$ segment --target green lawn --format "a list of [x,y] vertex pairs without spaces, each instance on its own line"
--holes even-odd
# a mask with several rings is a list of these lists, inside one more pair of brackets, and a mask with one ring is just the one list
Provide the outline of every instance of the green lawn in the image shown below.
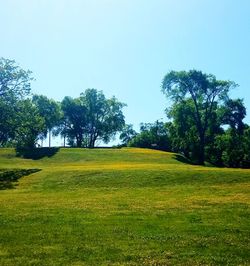
[[[127,149],[61,149],[50,155],[37,160],[17,158],[13,149],[0,149],[0,265],[151,265],[250,265],[250,219],[249,198],[250,170],[218,168],[194,166],[177,161],[175,154],[151,150],[126,148]],[[3,179],[10,175],[9,182]],[[16,178],[10,177],[15,173]]]

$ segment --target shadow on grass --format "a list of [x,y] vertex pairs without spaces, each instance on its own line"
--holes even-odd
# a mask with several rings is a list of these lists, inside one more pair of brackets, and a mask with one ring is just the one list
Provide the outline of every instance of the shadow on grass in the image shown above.
[[17,149],[16,152],[18,157],[24,157],[22,158],[37,160],[46,157],[51,157],[55,155],[60,149],[61,148],[55,147],[50,147],[52,148],[45,147],[44,148],[40,148],[26,149]]
[[175,159],[180,162],[191,165],[195,165],[197,164],[193,162],[184,156],[180,154],[176,154],[174,155],[174,159]]
[[41,169],[0,169],[0,190],[11,189],[15,188],[16,184],[15,182],[17,182],[21,177],[30,175],[31,174],[41,171]]

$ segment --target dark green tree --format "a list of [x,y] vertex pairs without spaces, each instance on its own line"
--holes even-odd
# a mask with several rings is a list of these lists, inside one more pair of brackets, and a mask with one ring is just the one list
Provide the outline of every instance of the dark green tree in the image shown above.
[[17,105],[18,111],[17,120],[17,127],[15,135],[15,139],[17,150],[21,150],[24,149],[26,150],[35,148],[38,140],[42,134],[46,131],[46,127],[44,118],[40,116],[40,114],[38,108],[34,105],[30,99],[25,99],[27,100],[22,100],[18,102],[18,107]]
[[4,145],[9,141],[13,140],[15,136],[16,122],[16,115],[17,113],[15,112],[16,108],[16,103],[15,101],[12,103],[1,98],[0,99],[0,147]]
[[223,146],[222,148],[223,152],[222,153],[222,157],[224,164],[230,167],[238,167],[242,166],[244,159],[246,156],[246,152],[244,148],[246,144],[244,143],[247,141],[244,137],[244,132],[247,127],[243,121],[246,115],[246,109],[243,103],[243,99],[238,99],[234,100],[230,99],[225,102],[225,105],[221,108],[222,118],[222,123],[229,126],[229,127],[222,138],[223,141],[221,142]]
[[6,58],[0,58],[0,98],[4,97],[6,100],[14,98],[21,98],[29,94],[31,88],[31,84],[30,83],[33,79],[31,75],[33,73],[32,72],[28,70],[26,71],[19,67],[14,60],[4,59]]
[[52,129],[59,125],[61,120],[61,114],[60,105],[52,99],[47,98],[46,96],[40,95],[34,95],[32,99],[33,103],[35,104],[39,111],[40,116],[43,117],[43,118],[45,122],[46,130],[42,136],[40,137],[45,138],[47,137],[48,134],[49,138],[49,147],[51,147],[51,137]]
[[78,147],[82,147],[84,139],[84,135],[86,131],[87,119],[87,112],[86,108],[83,104],[80,99],[74,99],[70,97],[65,97],[62,102],[61,105],[62,110],[63,114],[63,119],[62,119],[60,128],[61,130],[61,134],[63,137],[68,139],[70,145],[73,146],[76,139],[76,146]]
[[138,134],[129,141],[128,146],[132,147],[151,148],[168,151],[172,150],[171,149],[168,126],[164,123],[157,120],[155,123],[142,123],[140,127],[140,133]]
[[197,161],[199,156],[197,152],[199,146],[199,142],[197,130],[193,116],[194,109],[193,107],[192,100],[188,99],[181,102],[177,102],[172,105],[167,111],[167,115],[172,121],[170,128],[170,134],[171,144],[173,151],[182,153],[189,159],[194,160],[192,161]]
[[80,95],[80,100],[86,108],[87,114],[87,122],[85,134],[85,143],[87,147],[92,148],[94,147],[97,140],[100,140],[107,143],[116,135],[116,133],[122,130],[125,124],[124,116],[122,110],[125,105],[117,100],[115,97],[109,98],[111,99],[106,99],[102,91],[98,91],[95,89],[88,89]]
[[121,131],[125,124],[124,117],[122,110],[125,105],[119,101],[114,97],[106,99],[103,92],[92,89],[88,89],[83,93],[81,94],[79,98],[73,99],[66,96],[62,102],[62,109],[64,116],[61,127],[61,135],[66,136],[70,145],[74,145],[74,141],[76,140],[76,147],[84,147],[93,148],[97,140],[100,140],[106,143],[108,142],[115,136],[117,132]]
[[131,124],[127,124],[129,125],[125,125],[119,137],[122,142],[123,147],[124,146],[128,146],[127,145],[137,134],[137,132],[133,129],[133,125]]
[[244,143],[244,158],[242,166],[248,168],[250,168],[250,126],[245,126],[244,135],[243,133]]
[[14,60],[0,58],[0,146],[4,145],[7,141],[13,141],[17,127],[17,113],[18,115],[17,105],[18,101],[28,95],[30,91],[30,83],[33,79],[30,71],[26,71],[22,69],[16,64]]
[[230,81],[217,80],[215,76],[210,74],[206,74],[196,70],[187,71],[170,71],[164,78],[162,84],[162,89],[168,98],[172,100],[174,104],[178,103],[180,104],[185,101],[189,101],[192,106],[192,111],[189,116],[193,119],[195,128],[196,128],[198,140],[198,164],[204,164],[205,158],[205,147],[207,143],[206,137],[209,124],[209,120],[216,107],[221,103],[227,99],[229,90],[237,86],[234,82]]

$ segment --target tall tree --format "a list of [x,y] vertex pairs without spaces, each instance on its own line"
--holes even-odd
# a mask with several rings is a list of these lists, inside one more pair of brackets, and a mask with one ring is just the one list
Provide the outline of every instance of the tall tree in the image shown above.
[[129,125],[125,125],[121,132],[120,137],[119,137],[122,142],[122,145],[127,146],[127,145],[137,134],[137,132],[133,129],[133,125],[131,124],[127,124]]
[[245,126],[244,135],[243,134],[244,138],[244,158],[243,165],[241,166],[245,167],[250,168],[250,126]]
[[14,139],[16,130],[18,125],[17,124],[18,119],[17,118],[18,110],[17,105],[18,101],[28,95],[30,91],[30,83],[33,79],[30,71],[26,71],[22,69],[16,64],[14,60],[0,58],[0,146],[4,145],[6,142]]
[[46,127],[44,118],[40,116],[38,108],[34,105],[30,99],[25,99],[27,100],[22,100],[18,102],[17,109],[18,107],[18,111],[17,120],[18,118],[15,139],[17,150],[20,149],[32,149],[36,147],[37,141],[41,135],[42,134],[46,131]]
[[245,149],[247,141],[244,136],[245,130],[247,127],[243,121],[246,115],[246,109],[243,103],[243,99],[237,99],[235,100],[229,99],[221,109],[222,113],[222,123],[225,125],[229,125],[229,127],[226,131],[224,136],[222,138],[223,152],[222,152],[224,164],[231,167],[239,167],[243,165],[244,158],[247,153]]
[[199,163],[204,164],[205,159],[205,155],[206,135],[208,128],[209,120],[212,114],[218,103],[222,102],[227,99],[229,90],[237,86],[234,82],[230,81],[217,80],[215,76],[210,74],[206,74],[196,70],[187,71],[170,71],[164,78],[162,84],[162,89],[166,96],[170,98],[174,103],[181,103],[186,100],[192,100],[193,110],[191,114],[198,134],[199,148]]
[[65,97],[62,102],[61,106],[63,113],[63,118],[61,124],[61,134],[64,138],[67,137],[71,145],[75,144],[74,143],[74,140],[76,140],[76,146],[78,147],[82,147],[84,138],[84,135],[86,130],[87,118],[86,119],[87,112],[86,108],[79,99],[74,99],[70,97]]
[[42,137],[42,138],[46,138],[48,134],[49,136],[49,147],[51,147],[51,137],[52,129],[55,127],[59,125],[61,117],[60,107],[59,104],[52,99],[48,99],[46,96],[40,95],[34,95],[32,99],[33,103],[35,104],[39,111],[40,116],[44,118],[46,129],[45,133]]
[[16,104],[15,101],[12,105],[9,101],[7,102],[3,100],[5,99],[0,98],[0,148],[3,144],[4,145],[9,141],[13,139],[15,135],[16,123],[16,115],[17,113],[15,112],[16,108]]
[[80,99],[84,106],[86,107],[87,113],[86,118],[87,116],[86,135],[86,143],[87,147],[92,148],[94,147],[97,140],[101,140],[106,143],[110,141],[112,137],[114,137],[117,132],[122,130],[125,124],[124,116],[122,110],[125,105],[117,100],[115,97],[109,98],[111,99],[106,99],[102,91],[98,91],[95,89],[88,89],[83,93],[81,94]]
[[0,97],[3,97],[7,99],[13,97],[17,98],[21,98],[26,95],[29,94],[30,90],[30,83],[33,79],[31,76],[32,72],[28,70],[26,71],[19,67],[14,60],[4,59],[6,58],[0,58]]
[[122,130],[123,126],[125,125],[124,118],[122,111],[124,104],[119,102],[115,97],[108,99],[105,98],[103,92],[92,89],[87,89],[83,94],[82,92],[79,98],[73,99],[66,96],[62,102],[62,108],[64,115],[62,126],[61,135],[66,136],[68,139],[71,145],[74,144],[74,140],[76,140],[76,147],[85,147],[92,148],[95,146],[97,139],[107,143],[117,132]]

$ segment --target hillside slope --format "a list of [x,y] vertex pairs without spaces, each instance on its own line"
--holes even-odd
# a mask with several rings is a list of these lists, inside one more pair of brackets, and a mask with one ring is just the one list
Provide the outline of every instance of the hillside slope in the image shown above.
[[[0,149],[0,172],[15,169],[30,169],[26,176],[21,177],[12,189],[4,189],[0,191],[0,265],[246,265],[250,264],[249,251],[249,186],[250,170],[218,168],[195,166],[177,161],[178,155],[154,150],[129,148],[123,149],[73,149],[65,148],[36,160],[17,158],[13,149]],[[31,169],[41,170],[35,172]]]

